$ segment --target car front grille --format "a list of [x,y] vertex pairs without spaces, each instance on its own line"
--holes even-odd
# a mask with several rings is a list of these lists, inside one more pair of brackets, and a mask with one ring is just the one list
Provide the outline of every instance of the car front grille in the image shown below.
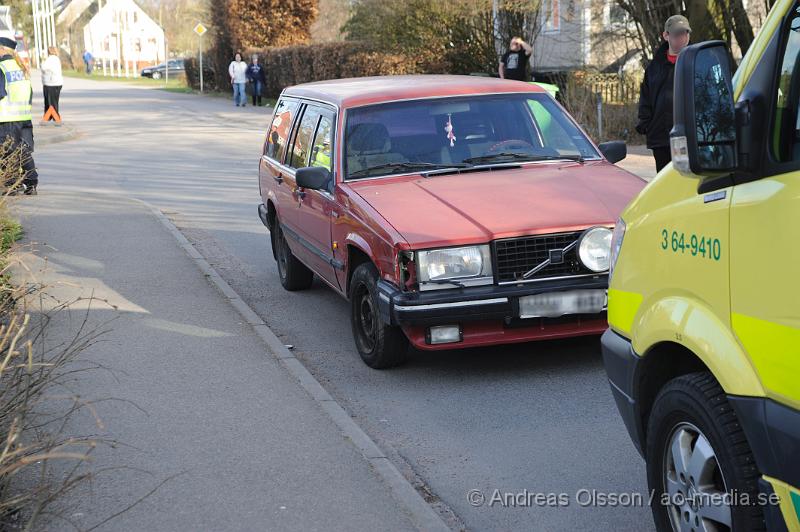
[[550,251],[563,249],[579,239],[582,231],[515,238],[495,241],[494,246],[497,283],[510,283],[554,277],[580,275],[593,273],[582,265],[578,257],[577,246],[563,255],[563,263],[549,265],[539,271],[528,279],[523,279],[524,274],[550,258]]

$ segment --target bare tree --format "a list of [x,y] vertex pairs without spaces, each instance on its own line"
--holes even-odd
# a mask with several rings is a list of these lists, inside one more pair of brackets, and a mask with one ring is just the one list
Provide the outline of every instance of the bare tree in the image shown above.
[[[746,53],[754,38],[753,28],[742,0],[617,0],[618,5],[628,13],[637,26],[637,37],[646,56],[651,57],[654,50],[661,44],[664,22],[672,15],[683,14],[689,19],[692,26],[692,40],[696,42],[715,39],[723,40],[731,44],[734,37],[742,53]],[[769,8],[773,0],[764,0]]]

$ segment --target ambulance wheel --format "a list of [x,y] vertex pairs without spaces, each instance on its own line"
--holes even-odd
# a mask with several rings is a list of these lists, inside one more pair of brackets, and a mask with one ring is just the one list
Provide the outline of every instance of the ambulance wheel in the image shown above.
[[653,496],[652,510],[658,531],[686,531],[764,530],[762,507],[754,503],[758,500],[758,479],[760,475],[752,452],[737,417],[722,388],[709,372],[701,372],[681,376],[667,383],[661,390],[656,398],[648,420],[646,450],[648,483]]

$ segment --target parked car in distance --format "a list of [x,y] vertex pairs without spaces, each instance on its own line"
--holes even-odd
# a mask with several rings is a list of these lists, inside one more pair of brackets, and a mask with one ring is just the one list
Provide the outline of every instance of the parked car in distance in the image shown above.
[[544,89],[522,82],[466,76],[401,76],[336,80],[305,84],[285,89],[277,103],[260,160],[260,219],[268,228],[281,282],[288,291],[309,288],[315,275],[350,301],[352,332],[359,355],[370,368],[386,368],[403,362],[410,344],[421,350],[464,348],[602,333],[606,328],[606,306],[611,235],[620,212],[643,187],[644,181],[612,164],[625,157],[625,144],[617,141],[596,147],[570,116]]
[[141,70],[141,77],[150,77],[157,80],[167,76],[167,68],[168,66],[170,76],[175,75],[181,75],[185,74],[184,59],[172,59],[167,62],[151,67],[147,67]]

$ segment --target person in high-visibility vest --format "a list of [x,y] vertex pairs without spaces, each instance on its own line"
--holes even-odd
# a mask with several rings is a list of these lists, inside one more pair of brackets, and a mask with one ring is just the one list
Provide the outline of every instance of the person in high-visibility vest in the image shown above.
[[33,91],[28,67],[15,52],[16,40],[0,36],[0,100],[0,142],[4,166],[8,167],[9,161],[14,166],[13,175],[5,176],[9,184],[14,184],[21,180],[25,194],[36,194],[38,183],[38,175],[32,156],[33,149],[32,100]]

